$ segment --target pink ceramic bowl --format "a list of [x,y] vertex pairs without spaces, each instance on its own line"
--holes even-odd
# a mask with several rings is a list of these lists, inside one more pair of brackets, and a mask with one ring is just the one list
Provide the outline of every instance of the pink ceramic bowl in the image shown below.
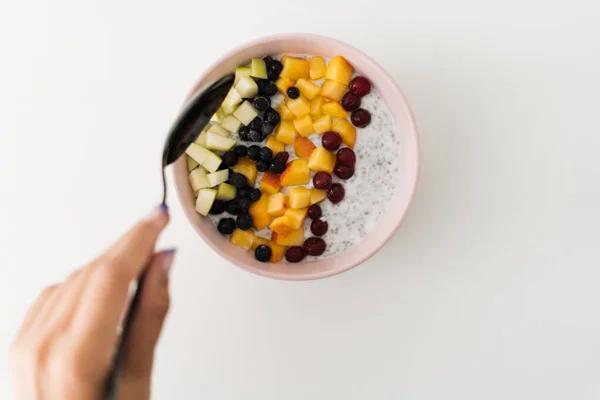
[[186,163],[183,156],[174,164],[173,175],[178,196],[188,219],[198,233],[213,250],[232,263],[248,271],[270,278],[289,280],[307,280],[325,278],[348,270],[362,263],[376,253],[391,237],[398,228],[406,213],[413,196],[418,179],[419,157],[418,133],[415,121],[406,100],[398,86],[387,72],[367,55],[345,43],[327,37],[310,34],[300,33],[277,35],[260,38],[245,44],[227,53],[202,75],[190,93],[190,96],[201,87],[240,66],[248,63],[251,58],[256,57],[261,58],[267,54],[298,53],[331,57],[338,55],[345,57],[354,67],[358,73],[367,77],[380,92],[392,112],[402,149],[401,167],[397,177],[398,188],[390,200],[388,209],[376,225],[359,244],[332,257],[294,264],[282,262],[275,264],[258,262],[251,254],[229,243],[228,238],[220,235],[212,222],[196,213],[194,196],[188,181]]

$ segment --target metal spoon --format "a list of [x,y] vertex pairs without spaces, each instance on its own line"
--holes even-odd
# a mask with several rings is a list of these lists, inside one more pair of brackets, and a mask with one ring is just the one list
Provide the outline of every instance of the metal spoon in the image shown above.
[[[221,105],[234,82],[234,74],[227,74],[196,94],[186,105],[176,119],[166,139],[163,152],[162,161],[163,196],[162,204],[166,204],[167,192],[165,168],[182,156],[191,143],[195,141]],[[124,339],[129,333],[133,316],[139,304],[139,297],[145,276],[144,271],[138,281],[138,285],[129,309],[125,318],[123,329],[111,373],[108,378],[105,399],[110,400],[117,400],[118,392],[117,388],[119,375],[124,349]]]

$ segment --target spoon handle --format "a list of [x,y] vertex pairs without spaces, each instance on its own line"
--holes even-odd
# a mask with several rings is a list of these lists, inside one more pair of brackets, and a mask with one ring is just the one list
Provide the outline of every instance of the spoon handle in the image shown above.
[[163,190],[163,194],[162,203],[160,204],[166,205],[167,189],[166,177],[165,172],[165,168],[163,165],[162,172],[162,176]]
[[111,372],[108,378],[106,388],[106,393],[105,400],[118,400],[118,383],[120,371],[122,364],[126,339],[131,329],[133,317],[138,307],[140,299],[140,295],[146,275],[146,271],[144,271],[138,281],[137,287],[129,309],[126,315],[120,340],[118,345]]

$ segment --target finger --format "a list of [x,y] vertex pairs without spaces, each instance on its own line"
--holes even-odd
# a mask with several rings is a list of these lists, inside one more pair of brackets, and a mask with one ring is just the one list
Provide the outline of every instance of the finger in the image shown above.
[[153,258],[146,275],[140,295],[139,304],[133,315],[129,331],[124,339],[123,353],[123,365],[119,381],[120,393],[120,398],[126,398],[145,399],[149,398],[150,383],[153,361],[154,350],[162,329],[163,324],[169,308],[169,298],[168,277],[175,253],[173,249],[156,254]]
[[54,305],[52,314],[47,316],[44,329],[50,334],[48,336],[56,337],[56,335],[60,335],[68,326],[74,315],[76,310],[79,305],[79,300],[94,266],[88,266],[74,272],[61,287]]
[[80,304],[71,325],[75,336],[84,339],[91,340],[95,346],[113,346],[116,340],[117,326],[123,309],[127,301],[129,285],[132,280],[137,278],[148,263],[153,253],[157,238],[169,221],[169,217],[166,208],[161,207],[154,210],[149,217],[139,222],[96,261],[97,266],[93,270],[89,279],[90,290],[85,290],[81,297]]
[[41,310],[43,310],[46,303],[54,294],[59,286],[59,284],[55,284],[50,286],[43,289],[42,291],[34,301],[27,311],[22,324],[18,332],[17,337],[21,337],[27,334],[36,320]]

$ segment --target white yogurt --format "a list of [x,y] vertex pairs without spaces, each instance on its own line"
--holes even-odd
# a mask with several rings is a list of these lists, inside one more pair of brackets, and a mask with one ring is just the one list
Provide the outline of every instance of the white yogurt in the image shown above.
[[[320,203],[323,213],[322,219],[328,221],[328,232],[322,237],[327,245],[325,252],[322,256],[316,257],[307,256],[306,260],[329,257],[344,251],[362,240],[369,232],[383,214],[396,189],[397,177],[400,171],[401,143],[395,132],[395,125],[390,110],[378,91],[373,86],[371,92],[362,99],[361,107],[371,112],[371,122],[366,128],[357,128],[357,139],[354,148],[356,155],[355,175],[345,182],[333,174],[333,182],[342,184],[345,190],[345,197],[339,204],[333,204],[326,199]],[[304,224],[306,238],[313,236],[310,230],[311,219],[307,218]],[[272,108],[276,109],[283,97],[280,93],[272,98]],[[271,235],[270,229],[266,228],[255,233],[259,236],[269,239]],[[317,146],[321,146],[321,135],[315,134],[308,138]],[[287,144],[286,151],[290,153],[290,161],[296,158],[293,147]],[[216,225],[221,218],[229,215],[225,213],[217,216],[209,215]],[[265,143],[240,142],[240,144],[264,146]],[[262,173],[258,173],[255,187],[258,187]],[[282,192],[286,194],[290,188],[282,188]],[[312,188],[312,176],[311,181],[306,187]]]

